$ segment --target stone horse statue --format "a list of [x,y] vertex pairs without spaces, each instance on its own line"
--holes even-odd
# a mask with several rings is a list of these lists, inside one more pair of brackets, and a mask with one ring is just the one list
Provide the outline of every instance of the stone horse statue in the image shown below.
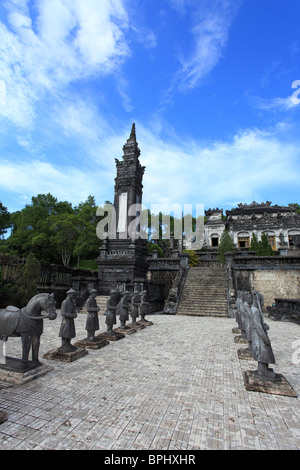
[[[54,298],[54,294],[42,293],[33,297],[24,308],[20,309],[16,307],[10,306],[0,310],[0,340],[7,341],[8,337],[21,337],[22,343],[22,362],[27,364],[30,348],[32,346],[32,362],[37,365],[40,364],[38,357],[40,342],[40,337],[43,332],[43,320],[47,318],[54,320],[57,316],[56,307],[56,302]],[[41,315],[41,311],[46,311],[46,314]]]

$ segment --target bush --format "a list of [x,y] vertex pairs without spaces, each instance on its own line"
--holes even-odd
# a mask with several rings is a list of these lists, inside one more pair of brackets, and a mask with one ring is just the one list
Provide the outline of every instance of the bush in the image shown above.
[[164,251],[163,250],[158,244],[150,242],[148,242],[148,252],[149,256],[155,249],[158,253],[158,257],[161,258],[165,257]]
[[198,265],[199,263],[199,259],[195,251],[191,250],[186,250],[183,252],[188,254],[188,259],[189,265],[190,267],[194,267]]

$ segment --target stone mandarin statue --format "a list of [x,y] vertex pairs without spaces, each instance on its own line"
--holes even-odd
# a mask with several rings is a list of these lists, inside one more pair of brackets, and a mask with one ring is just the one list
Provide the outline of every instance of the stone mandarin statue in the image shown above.
[[120,327],[121,329],[125,329],[126,327],[126,321],[130,320],[129,319],[129,315],[128,311],[130,307],[129,302],[130,299],[128,290],[127,292],[126,290],[123,294],[118,306],[118,308],[120,319]]
[[141,321],[144,322],[148,320],[145,320],[145,316],[149,313],[149,308],[148,295],[146,290],[145,289],[142,293],[141,297],[140,312]]
[[98,313],[100,309],[97,304],[96,299],[97,294],[98,294],[97,290],[93,289],[89,291],[89,296],[86,302],[87,317],[85,330],[86,328],[87,332],[87,339],[90,341],[95,341],[95,332],[100,329],[99,328],[99,324]]
[[75,324],[74,320],[77,316],[77,308],[75,302],[75,297],[76,291],[72,288],[67,291],[67,297],[62,303],[61,308],[61,312],[62,320],[59,335],[62,339],[62,344],[58,351],[66,353],[75,351],[77,348],[71,344],[71,339],[76,336]]
[[114,334],[113,327],[117,322],[116,321],[116,310],[119,293],[114,289],[110,291],[110,295],[107,301],[106,310],[106,318],[105,322],[107,325],[107,333],[108,335],[112,335]]
[[258,368],[256,372],[257,377],[263,380],[275,380],[275,375],[274,370],[268,367],[269,364],[275,364],[275,360],[270,340],[267,333],[269,326],[264,321],[262,313],[262,309],[263,303],[261,306],[262,298],[257,291],[253,291],[253,304],[251,308],[251,316],[252,320],[251,333],[251,338],[252,342],[251,346],[252,356],[258,363]]
[[139,308],[140,298],[140,294],[136,288],[135,287],[134,292],[131,300],[132,308],[131,306],[131,311],[132,325],[137,325],[137,321],[136,320],[139,316]]

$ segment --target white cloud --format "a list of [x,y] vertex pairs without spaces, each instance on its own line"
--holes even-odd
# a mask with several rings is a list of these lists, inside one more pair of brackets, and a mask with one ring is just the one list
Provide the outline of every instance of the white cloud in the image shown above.
[[300,104],[293,98],[292,92],[291,95],[285,98],[277,97],[269,99],[262,98],[258,97],[254,97],[250,98],[250,100],[253,106],[258,109],[269,111],[275,110],[282,111],[287,111],[295,108],[295,107]]
[[58,95],[60,90],[75,80],[114,72],[130,52],[124,36],[124,32],[128,26],[128,18],[121,0],[84,0],[40,0],[36,5],[38,9],[37,18],[31,18],[26,7],[26,2],[7,2],[9,27],[0,21],[0,75],[6,86],[6,104],[0,108],[0,114],[18,126],[31,127],[35,117],[35,104],[46,94]]
[[45,194],[49,192],[60,200],[65,200],[75,204],[85,200],[90,194],[95,196],[100,205],[109,197],[111,181],[106,176],[105,172],[92,166],[88,168],[85,164],[82,168],[68,167],[61,167],[37,160],[15,163],[7,161],[2,162],[1,167],[1,179],[0,186],[3,192],[17,194],[23,199],[30,200],[32,196],[39,194]]
[[[275,127],[273,132],[263,132],[257,129],[241,131],[231,141],[217,141],[209,144],[187,140],[181,144],[161,139],[137,122],[136,124],[137,138],[141,152],[141,164],[146,166],[144,178],[144,193],[143,202],[150,210],[152,204],[204,204],[205,208],[218,206],[227,209],[230,204],[234,205],[239,202],[251,203],[253,190],[257,201],[271,200],[275,191],[280,199],[274,203],[289,203],[297,199],[300,152],[298,142],[285,143],[280,137],[280,131]],[[99,137],[92,131],[90,138],[94,143],[94,152],[89,160],[83,157],[79,164],[72,163],[68,166],[47,163],[38,159],[18,162],[4,161],[1,165],[1,177],[0,186],[2,193],[20,195],[29,200],[33,195],[49,192],[59,199],[77,204],[91,194],[96,198],[97,203],[101,204],[106,200],[113,200],[114,179],[116,175],[114,158],[122,158],[122,147],[129,135],[130,128],[121,133],[111,133],[105,138]],[[64,118],[72,121],[74,136],[79,132],[86,133],[79,116],[81,110],[66,109]],[[286,201],[284,191],[290,196]]]
[[138,126],[140,136],[143,164],[147,165],[144,180],[144,201],[146,205],[163,202],[185,204],[192,203],[205,204],[206,207],[226,205],[227,201],[252,202],[252,190],[257,197],[261,197],[268,200],[275,187],[279,196],[281,191],[294,188],[296,195],[298,184],[298,173],[300,155],[299,146],[296,142],[284,143],[276,133],[265,132],[255,129],[242,131],[230,141],[218,141],[209,145],[198,142],[186,142],[185,146],[168,144],[164,141],[156,139],[153,135]]
[[229,31],[230,27],[239,7],[239,1],[225,0],[204,0],[200,2],[192,0],[171,0],[171,4],[182,14],[186,13],[190,9],[192,16],[192,23],[191,32],[193,40],[192,45],[191,52],[184,51],[180,58],[181,68],[176,77],[175,84],[181,89],[191,89],[198,85],[203,78],[207,76],[220,60],[224,52],[224,49],[228,41]]

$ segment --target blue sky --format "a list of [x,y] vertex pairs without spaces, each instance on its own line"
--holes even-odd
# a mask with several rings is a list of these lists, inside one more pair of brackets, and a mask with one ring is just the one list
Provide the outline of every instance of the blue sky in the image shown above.
[[240,202],[245,203],[269,201],[281,205],[300,201],[299,186],[300,164],[300,0],[4,0],[0,5],[0,200],[11,212],[24,208],[37,193],[50,193],[75,205],[93,195],[99,205],[114,198],[115,158],[122,157],[122,148],[135,121],[137,138],[141,152],[141,163],[146,166],[144,178],[144,204],[149,208],[154,204],[204,204],[206,209],[216,207],[230,209]]

